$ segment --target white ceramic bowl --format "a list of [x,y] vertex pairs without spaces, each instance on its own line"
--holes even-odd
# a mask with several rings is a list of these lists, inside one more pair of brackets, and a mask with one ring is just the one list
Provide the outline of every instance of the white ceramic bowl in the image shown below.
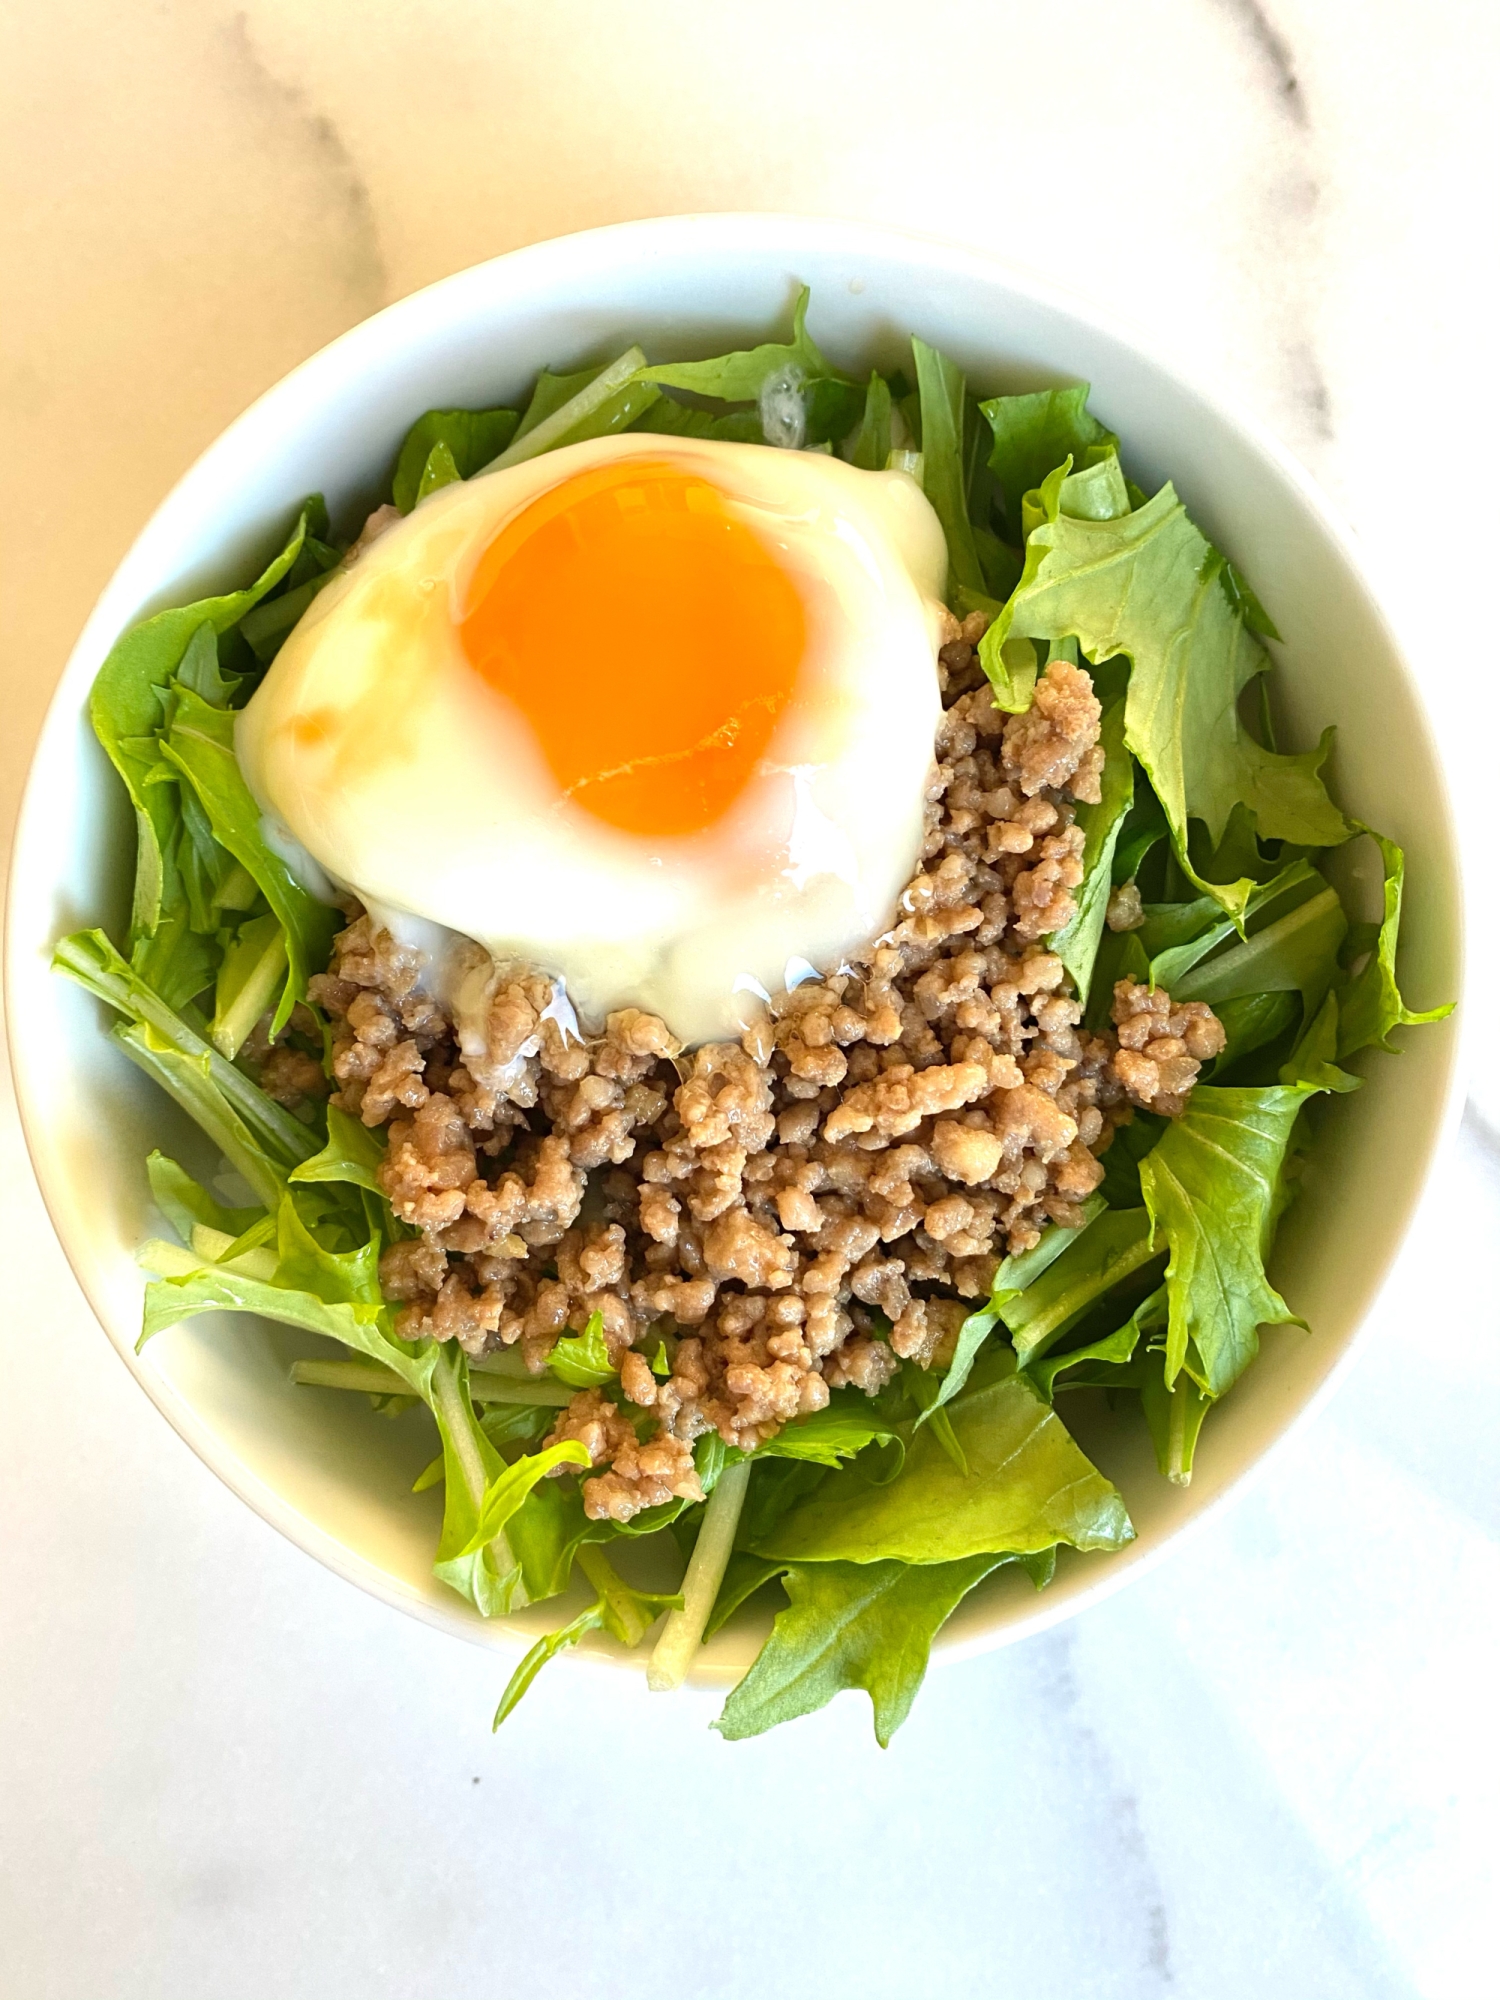
[[[843,364],[893,363],[913,330],[952,355],[985,394],[1085,378],[1142,485],[1172,477],[1200,525],[1248,572],[1285,638],[1278,694],[1290,740],[1309,745],[1330,720],[1340,725],[1333,780],[1341,803],[1405,845],[1410,867],[1402,968],[1415,1005],[1458,994],[1460,921],[1455,829],[1418,693],[1338,526],[1305,475],[1276,444],[1090,309],[985,256],[913,236],[818,219],[703,215],[626,224],[523,249],[433,286],[355,328],[274,387],[208,450],[156,512],[105,591],[68,664],[40,740],[18,826],[9,896],[7,963],[11,1049],[22,1118],[45,1200],[77,1276],[120,1355],[169,1421],[225,1483],[302,1548],[381,1598],[466,1638],[508,1649],[555,1621],[556,1604],[489,1626],[430,1577],[439,1503],[408,1492],[432,1445],[423,1414],[381,1422],[359,1398],[292,1387],[287,1362],[307,1345],[263,1323],[214,1315],[161,1335],[135,1357],[142,1282],[131,1253],[155,1229],[142,1162],[151,1144],[202,1159],[183,1119],[106,1041],[101,1009],[47,966],[54,938],[85,923],[121,927],[134,851],[126,803],[86,723],[88,688],[113,639],[145,613],[241,582],[280,540],[300,496],[321,489],[346,533],[377,498],[407,424],[428,406],[489,406],[514,401],[541,367],[604,357],[639,339],[653,359],[716,353],[783,327],[798,282],[812,284],[815,336]],[[1410,1220],[1454,1095],[1456,1036],[1446,1025],[1411,1035],[1403,1056],[1368,1059],[1369,1087],[1330,1106],[1302,1195],[1280,1233],[1271,1275],[1313,1330],[1274,1329],[1254,1367],[1205,1427],[1194,1484],[1183,1491],[1159,1478],[1141,1425],[1071,1397],[1067,1412],[1083,1443],[1123,1489],[1140,1536],[1122,1556],[1065,1558],[1045,1595],[1007,1574],[968,1600],[939,1642],[950,1653],[996,1646],[1052,1623],[1133,1575],[1222,1499],[1328,1385],[1379,1289]],[[703,1653],[699,1677],[724,1683],[744,1669],[761,1638],[755,1627],[725,1631]],[[1360,857],[1370,899],[1374,858]]]

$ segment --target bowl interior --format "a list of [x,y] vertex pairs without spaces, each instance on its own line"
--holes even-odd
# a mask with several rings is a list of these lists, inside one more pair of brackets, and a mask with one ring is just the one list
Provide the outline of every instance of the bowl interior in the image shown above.
[[[1337,721],[1333,782],[1340,802],[1402,843],[1409,857],[1402,968],[1413,1005],[1426,1006],[1458,993],[1460,931],[1455,833],[1421,705],[1390,636],[1316,496],[1281,454],[1128,338],[993,261],[920,239],[813,219],[704,217],[620,226],[518,252],[430,288],[355,329],[272,390],[207,452],[158,511],[106,591],[68,666],[40,740],[14,847],[8,934],[9,1027],[22,1116],[45,1197],[73,1266],[110,1336],[153,1399],[212,1468],[285,1533],[355,1582],[469,1638],[510,1644],[555,1622],[555,1604],[490,1627],[430,1577],[439,1501],[408,1490],[433,1448],[423,1414],[379,1421],[360,1398],[292,1388],[286,1365],[309,1341],[257,1322],[215,1316],[160,1335],[141,1359],[133,1355],[142,1283],[132,1251],[157,1228],[142,1163],[153,1143],[212,1173],[197,1133],[108,1043],[97,1006],[47,967],[54,938],[84,924],[120,924],[134,849],[127,808],[86,723],[88,687],[111,641],[141,614],[239,582],[278,541],[302,494],[323,490],[344,533],[375,503],[408,423],[425,408],[513,402],[539,369],[607,357],[637,339],[656,360],[717,352],[783,328],[798,283],[813,286],[812,331],[844,366],[895,361],[913,331],[950,353],[984,394],[1086,379],[1141,485],[1172,478],[1200,525],[1247,571],[1284,637],[1276,686],[1286,742],[1303,747]],[[1066,1557],[1045,1596],[1004,1573],[965,1603],[940,1643],[965,1650],[1021,1636],[1124,1580],[1235,1483],[1317,1394],[1365,1315],[1410,1219],[1451,1096],[1456,1038],[1449,1025],[1412,1036],[1402,1057],[1365,1059],[1370,1087],[1328,1104],[1301,1198],[1282,1227],[1271,1277],[1312,1330],[1274,1329],[1260,1360],[1206,1425],[1192,1487],[1177,1490],[1159,1478],[1143,1428],[1075,1395],[1063,1412],[1084,1445],[1125,1492],[1140,1538],[1115,1559]],[[749,1663],[765,1626],[746,1616],[705,1649],[700,1677],[727,1681]],[[1378,911],[1378,860],[1373,851],[1349,857],[1368,915]],[[666,1556],[634,1552],[647,1573]]]

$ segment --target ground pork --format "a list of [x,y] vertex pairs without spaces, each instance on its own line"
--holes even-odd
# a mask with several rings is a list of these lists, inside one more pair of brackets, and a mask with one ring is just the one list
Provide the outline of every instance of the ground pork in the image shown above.
[[271,1018],[269,1014],[255,1025],[239,1051],[240,1059],[262,1088],[274,1101],[294,1111],[328,1097],[330,1086],[320,1061],[311,1051],[321,1048],[321,1030],[309,1006],[298,1005],[279,1036],[273,1041],[270,1034]]
[[[1136,1105],[1173,1116],[1225,1036],[1210,1010],[1125,981],[1115,988],[1112,1030],[1089,1033],[1061,962],[1042,942],[1072,915],[1084,841],[1074,807],[1099,798],[1099,706],[1086,670],[1052,661],[1025,715],[996,710],[975,652],[983,618],[947,623],[937,666],[944,702],[921,856],[888,932],[841,970],[779,995],[742,1039],[683,1052],[660,1020],[632,1008],[610,1015],[599,1035],[580,1038],[554,1018],[550,980],[522,966],[491,974],[482,1030],[464,1040],[421,986],[421,960],[360,914],[342,934],[311,996],[331,1016],[334,1101],[389,1136],[380,1182],[410,1237],[385,1252],[380,1277],[405,1338],[456,1339],[472,1354],[512,1344],[540,1372],[556,1340],[599,1317],[620,1385],[576,1394],[551,1436],[584,1441],[594,1469],[582,1485],[588,1514],[619,1521],[673,1498],[700,1498],[691,1445],[707,1431],[749,1449],[847,1384],[875,1394],[905,1360],[940,1362],[1005,1255],[1031,1248],[1049,1222],[1072,1228],[1104,1172],[1099,1156]],[[1138,906],[1120,900],[1111,920],[1132,922]]]
[[1222,1025],[1204,1002],[1174,1004],[1167,991],[1122,980],[1115,986],[1112,1011],[1119,1047],[1113,1061],[1114,1070],[1132,1100],[1155,1112],[1174,1117],[1182,1111],[1203,1062],[1221,1053],[1227,1039]]
[[675,1498],[698,1502],[704,1498],[689,1444],[665,1429],[641,1443],[633,1423],[596,1389],[576,1394],[545,1441],[548,1446],[571,1440],[583,1443],[593,1465],[607,1467],[601,1475],[584,1479],[582,1488],[585,1510],[590,1518],[626,1521],[645,1508],[661,1505]]

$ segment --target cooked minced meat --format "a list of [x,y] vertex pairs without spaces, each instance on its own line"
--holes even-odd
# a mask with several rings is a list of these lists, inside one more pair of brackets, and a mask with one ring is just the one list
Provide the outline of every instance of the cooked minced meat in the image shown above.
[[[360,915],[337,941],[332,967],[310,989],[334,1021],[335,1101],[390,1137],[380,1179],[397,1217],[421,1233],[385,1252],[380,1275],[406,1338],[456,1339],[472,1355],[514,1344],[538,1372],[559,1336],[599,1313],[620,1386],[576,1395],[551,1436],[583,1440],[596,1470],[582,1488],[590,1516],[620,1520],[672,1497],[698,1498],[690,1445],[705,1430],[749,1449],[847,1383],[874,1394],[906,1357],[926,1366],[948,1353],[970,1302],[986,1296],[1001,1258],[1032,1246],[1048,1223],[1077,1227],[1114,1130],[1139,1105],[1173,1116],[1225,1036],[1211,1011],[1123,981],[1114,991],[1115,1032],[1087,1033],[1060,960],[1038,942],[1072,916],[1084,842],[1074,806],[1100,797],[1099,706],[1086,671],[1053,661],[1026,715],[997,711],[975,654],[983,620],[950,623],[938,660],[944,701],[921,860],[889,932],[842,971],[781,994],[742,1039],[683,1052],[660,1020],[630,1008],[610,1015],[597,1039],[578,1040],[550,1014],[551,980],[525,967],[495,978],[483,1046],[458,1047],[452,1022],[421,987],[422,960]],[[665,1341],[671,1372],[659,1379],[645,1359]]]
[[[325,1098],[330,1090],[320,1061],[285,1037],[273,1045],[268,1034],[271,1018],[268,1014],[250,1031],[241,1053],[265,1092],[284,1107],[293,1108]],[[288,1029],[315,1048],[321,1041],[320,1029],[310,1009],[301,1005],[294,1009]]]

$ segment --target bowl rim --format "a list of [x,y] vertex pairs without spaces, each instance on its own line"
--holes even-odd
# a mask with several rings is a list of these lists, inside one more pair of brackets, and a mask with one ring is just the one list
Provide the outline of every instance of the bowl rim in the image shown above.
[[[1107,1562],[1063,1599],[1040,1593],[1025,1613],[960,1637],[938,1634],[932,1659],[964,1660],[1034,1636],[1086,1610],[1143,1576],[1240,1497],[1286,1444],[1320,1413],[1340,1386],[1388,1288],[1462,1109],[1468,1038],[1466,939],[1471,894],[1451,782],[1426,695],[1350,530],[1312,475],[1262,420],[1173,352],[1157,331],[1012,258],[933,233],[830,216],[762,211],[698,211],[605,224],[515,248],[433,281],[353,325],[274,381],[200,451],[154,507],[105,583],[60,672],[34,742],[13,823],[5,905],[3,982],[9,1059],[19,1120],[35,1180],[70,1269],[102,1329],[140,1387],[202,1463],[270,1526],[348,1583],[442,1631],[495,1651],[522,1650],[525,1638],[501,1621],[481,1622],[433,1601],[308,1518],[234,1455],[163,1374],[142,1364],[133,1337],[113,1327],[87,1238],[66,1226],[46,1143],[44,1117],[16,1037],[20,956],[37,942],[23,932],[21,864],[31,822],[41,814],[43,752],[52,736],[78,720],[73,681],[130,625],[172,600],[172,590],[139,589],[137,571],[149,572],[160,539],[212,461],[262,424],[269,413],[333,372],[342,376],[404,321],[442,325],[445,304],[487,284],[498,269],[545,274],[549,262],[571,274],[593,248],[638,246],[639,253],[773,249],[793,263],[801,250],[895,255],[938,276],[970,274],[992,282],[1131,351],[1200,402],[1278,475],[1318,523],[1380,632],[1421,723],[1434,776],[1432,805],[1449,839],[1457,875],[1452,938],[1459,1003],[1448,1039],[1441,1108],[1403,1224],[1384,1251],[1384,1268],[1364,1310],[1332,1356],[1325,1373],[1265,1444],[1185,1519],[1123,1561]],[[574,1654],[639,1673],[639,1656],[604,1645],[575,1648]],[[689,1683],[723,1688],[739,1678],[735,1670],[699,1663]]]

